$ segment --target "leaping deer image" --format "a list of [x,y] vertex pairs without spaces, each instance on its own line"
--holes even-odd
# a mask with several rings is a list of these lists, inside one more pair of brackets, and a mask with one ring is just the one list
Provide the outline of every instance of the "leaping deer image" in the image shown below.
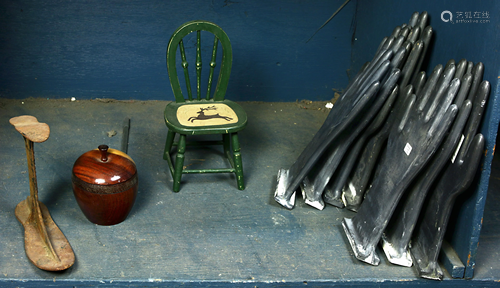
[[230,117],[218,115],[220,114],[218,113],[214,115],[205,115],[205,112],[203,111],[212,110],[216,110],[218,109],[214,105],[206,108],[200,108],[200,111],[197,112],[198,116],[194,117],[191,117],[187,120],[193,123],[194,120],[205,120],[217,118],[219,118],[229,121],[233,119]]

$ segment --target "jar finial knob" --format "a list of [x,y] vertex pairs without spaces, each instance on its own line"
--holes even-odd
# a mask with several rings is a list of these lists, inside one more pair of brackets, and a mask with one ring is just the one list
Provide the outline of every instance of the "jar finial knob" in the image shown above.
[[98,148],[101,153],[101,161],[106,162],[108,159],[108,154],[107,152],[109,147],[106,145],[99,145]]

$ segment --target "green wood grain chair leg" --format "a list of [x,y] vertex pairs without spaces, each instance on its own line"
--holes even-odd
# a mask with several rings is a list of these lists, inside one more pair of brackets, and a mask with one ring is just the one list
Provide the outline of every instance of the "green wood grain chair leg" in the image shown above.
[[232,133],[231,136],[232,143],[234,162],[234,167],[237,181],[238,189],[243,191],[245,187],[244,184],[243,168],[242,163],[241,152],[240,154],[241,149],[239,144],[238,135],[237,133]]
[[176,133],[169,130],[167,136],[164,152],[163,157],[164,160],[167,160],[167,158],[170,158],[170,153]]
[[173,191],[175,192],[179,192],[180,188],[180,184],[183,170],[184,159],[184,155],[186,147],[186,135],[180,134],[178,145],[178,149],[176,157],[174,172],[173,179],[174,183],[173,184]]
[[[224,154],[228,159],[232,158],[231,150],[231,146],[230,145],[231,141],[230,134],[224,134],[222,135],[223,141]],[[231,161],[230,159],[229,161]]]

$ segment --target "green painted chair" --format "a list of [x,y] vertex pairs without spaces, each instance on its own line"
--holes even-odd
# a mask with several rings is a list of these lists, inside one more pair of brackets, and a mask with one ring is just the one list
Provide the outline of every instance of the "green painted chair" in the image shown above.
[[[195,173],[235,173],[238,189],[244,190],[244,181],[239,141],[237,132],[243,129],[247,123],[247,117],[245,111],[237,104],[225,98],[232,62],[232,48],[227,34],[218,26],[210,22],[200,20],[187,22],[178,28],[171,37],[167,49],[167,65],[168,73],[175,100],[166,106],[164,116],[168,131],[163,158],[168,162],[173,179],[173,192],[179,192],[182,174]],[[186,147],[191,145],[223,145],[224,154],[230,163],[231,168],[220,168],[191,170],[184,168],[184,162]],[[214,34],[213,47],[209,65],[207,88],[202,91],[202,59],[201,31],[206,31]],[[191,87],[189,67],[183,42],[183,38],[192,32],[196,32],[196,53],[194,66],[196,70],[196,90],[194,94]],[[222,134],[222,141],[204,141],[196,143],[186,140],[188,135],[206,135],[208,134]],[[180,61],[179,70],[183,70],[187,93],[184,96],[179,80],[176,62],[177,50],[180,50]],[[215,89],[211,89],[216,70],[216,66],[220,59],[220,69]],[[173,146],[177,148],[174,162],[171,152]],[[222,53],[217,52],[219,41],[222,48]],[[175,134],[179,134],[178,141],[174,142]],[[219,53],[223,57],[218,57]]]

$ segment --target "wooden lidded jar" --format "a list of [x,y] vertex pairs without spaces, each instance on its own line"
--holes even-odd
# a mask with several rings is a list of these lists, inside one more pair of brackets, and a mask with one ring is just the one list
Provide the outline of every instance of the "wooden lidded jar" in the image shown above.
[[104,225],[114,225],[124,221],[132,208],[137,194],[138,184],[138,180],[136,166],[133,160],[126,154],[118,150],[111,149],[106,145],[101,145],[96,149],[86,152],[77,159],[73,167],[72,180],[73,189],[75,197],[79,206],[88,220],[95,224]]

